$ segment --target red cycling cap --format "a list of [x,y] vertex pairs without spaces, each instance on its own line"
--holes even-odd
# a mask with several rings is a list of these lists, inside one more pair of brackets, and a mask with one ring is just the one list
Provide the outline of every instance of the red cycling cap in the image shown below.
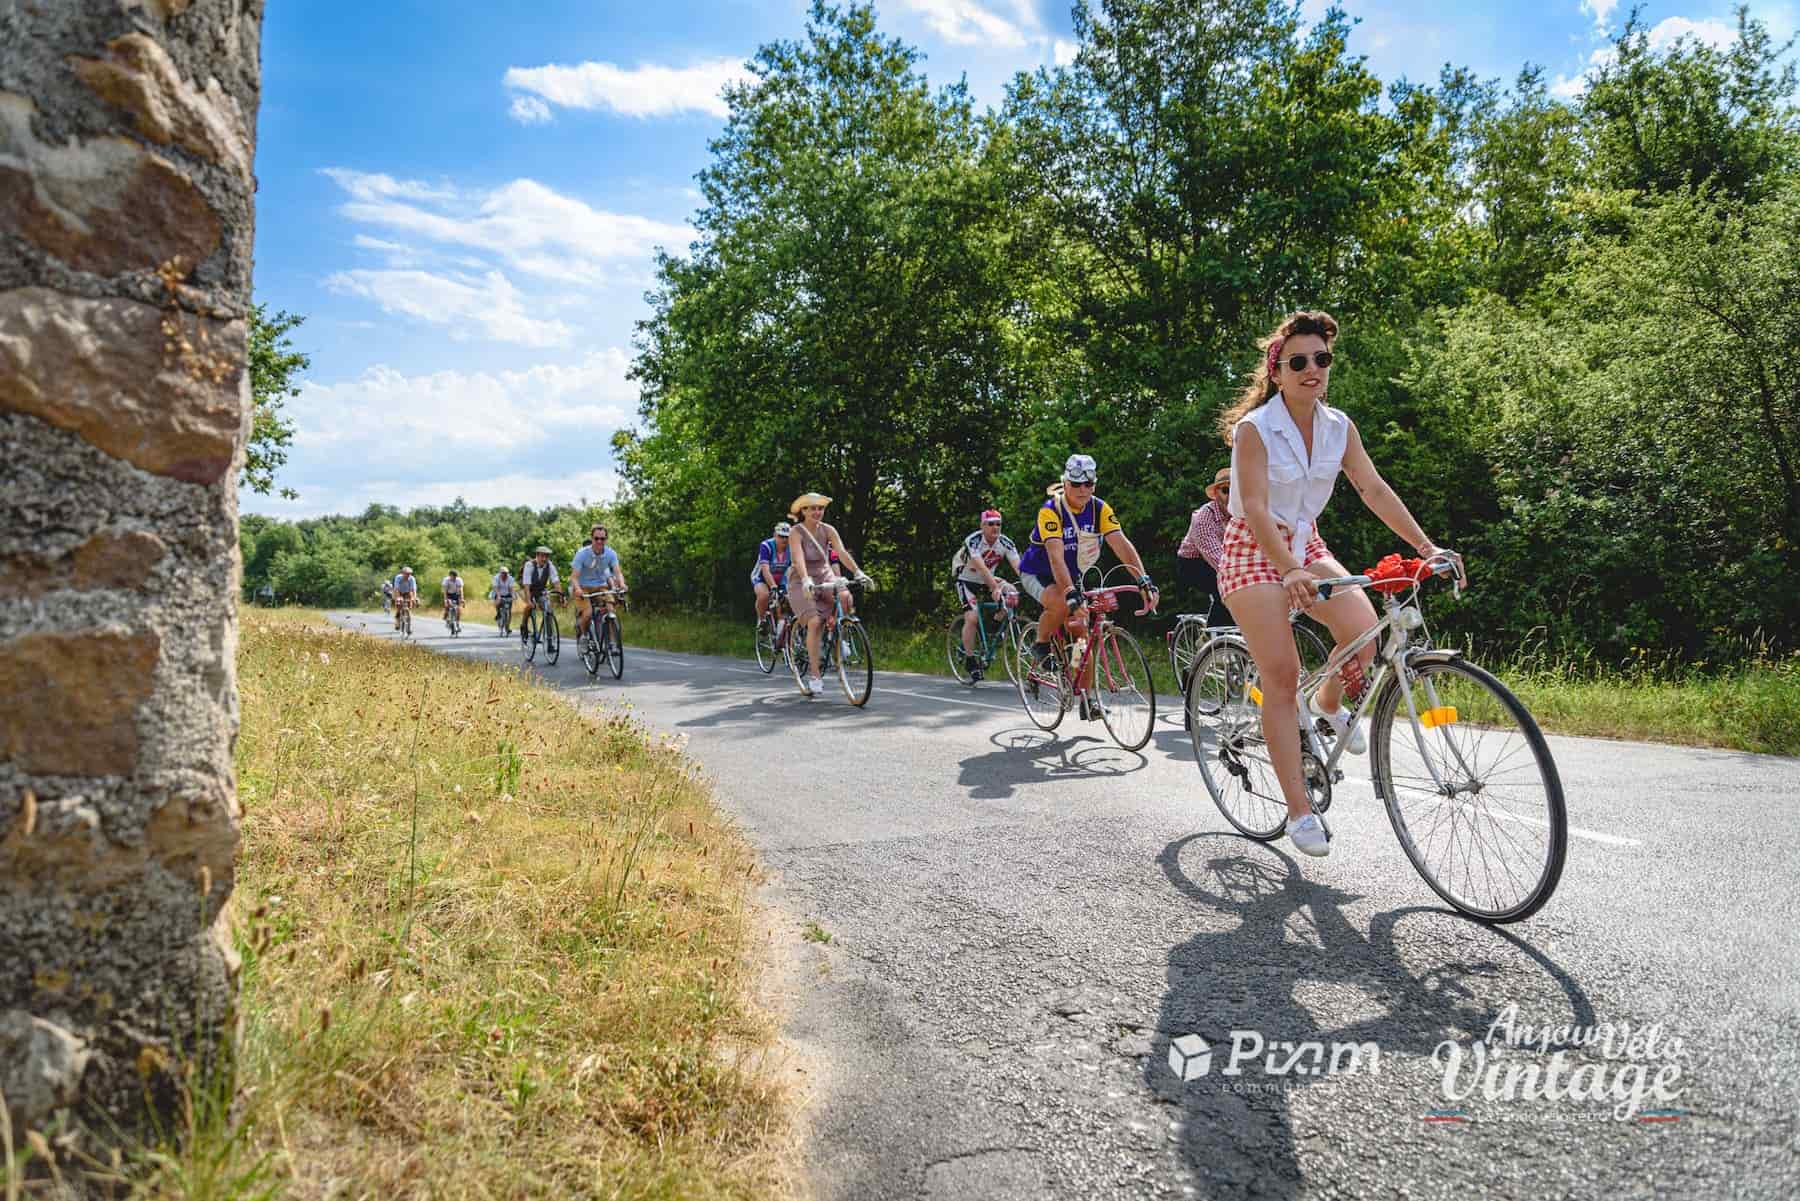
[[997,510],[991,509],[987,509],[981,515],[982,522],[1001,520],[1001,515]]

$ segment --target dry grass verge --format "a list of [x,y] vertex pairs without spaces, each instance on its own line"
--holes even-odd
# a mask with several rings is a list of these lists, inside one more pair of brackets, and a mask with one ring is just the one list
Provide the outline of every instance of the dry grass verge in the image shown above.
[[592,719],[511,671],[345,634],[308,615],[245,610],[239,662],[244,721],[238,752],[245,841],[236,892],[245,1028],[237,1085],[242,1117],[164,1165],[156,1191],[184,1195],[248,1195],[269,1186],[298,1197],[764,1197],[791,1192],[785,1100],[760,1054],[773,1037],[772,1020],[752,1003],[754,937],[745,897],[757,870],[746,844],[720,820],[705,786],[674,744],[656,742],[624,715]]

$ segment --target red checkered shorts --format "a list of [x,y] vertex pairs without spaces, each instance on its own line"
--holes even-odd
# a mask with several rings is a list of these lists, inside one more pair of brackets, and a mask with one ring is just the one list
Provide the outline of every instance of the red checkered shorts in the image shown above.
[[[1226,525],[1223,537],[1223,553],[1218,570],[1219,591],[1222,598],[1249,586],[1265,583],[1280,585],[1281,576],[1256,542],[1247,522],[1242,518],[1235,517]],[[1302,566],[1333,556],[1315,528],[1305,548]],[[1280,524],[1279,529],[1284,534],[1291,534],[1289,527]]]

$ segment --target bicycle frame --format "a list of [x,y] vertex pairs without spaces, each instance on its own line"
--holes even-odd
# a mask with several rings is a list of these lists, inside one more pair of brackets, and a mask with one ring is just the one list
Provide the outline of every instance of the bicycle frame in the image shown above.
[[[992,665],[999,653],[1003,642],[1001,631],[1018,620],[1016,607],[1010,607],[1000,602],[978,601],[974,607],[977,614],[976,633],[980,643],[980,651],[984,668]],[[990,624],[989,615],[991,611],[996,616],[991,623],[995,636],[990,638]]]

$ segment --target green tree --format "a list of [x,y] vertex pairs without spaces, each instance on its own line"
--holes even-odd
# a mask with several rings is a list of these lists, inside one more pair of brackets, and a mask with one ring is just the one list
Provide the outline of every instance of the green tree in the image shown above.
[[878,34],[872,9],[814,3],[805,40],[765,45],[751,64],[753,79],[726,92],[733,112],[700,179],[705,205],[695,220],[701,236],[690,258],[663,258],[652,318],[641,325],[634,375],[641,382],[647,435],[618,442],[636,527],[670,586],[705,599],[741,578],[755,543],[799,491],[816,487],[837,499],[830,516],[859,555],[915,599],[929,590],[938,571],[911,549],[942,546],[986,496],[984,472],[1021,413],[1025,384],[1014,362],[1009,325],[1007,195],[982,162],[980,125],[961,86],[933,93],[916,70],[916,52]]
[[[293,422],[282,413],[285,401],[300,394],[293,377],[310,366],[310,356],[294,349],[287,334],[304,322],[304,317],[281,311],[270,317],[261,303],[253,305],[249,321],[248,354],[252,402],[252,424],[239,484],[266,495],[274,488],[276,473],[285,464],[294,433]],[[291,500],[298,494],[284,486],[280,495]]]

